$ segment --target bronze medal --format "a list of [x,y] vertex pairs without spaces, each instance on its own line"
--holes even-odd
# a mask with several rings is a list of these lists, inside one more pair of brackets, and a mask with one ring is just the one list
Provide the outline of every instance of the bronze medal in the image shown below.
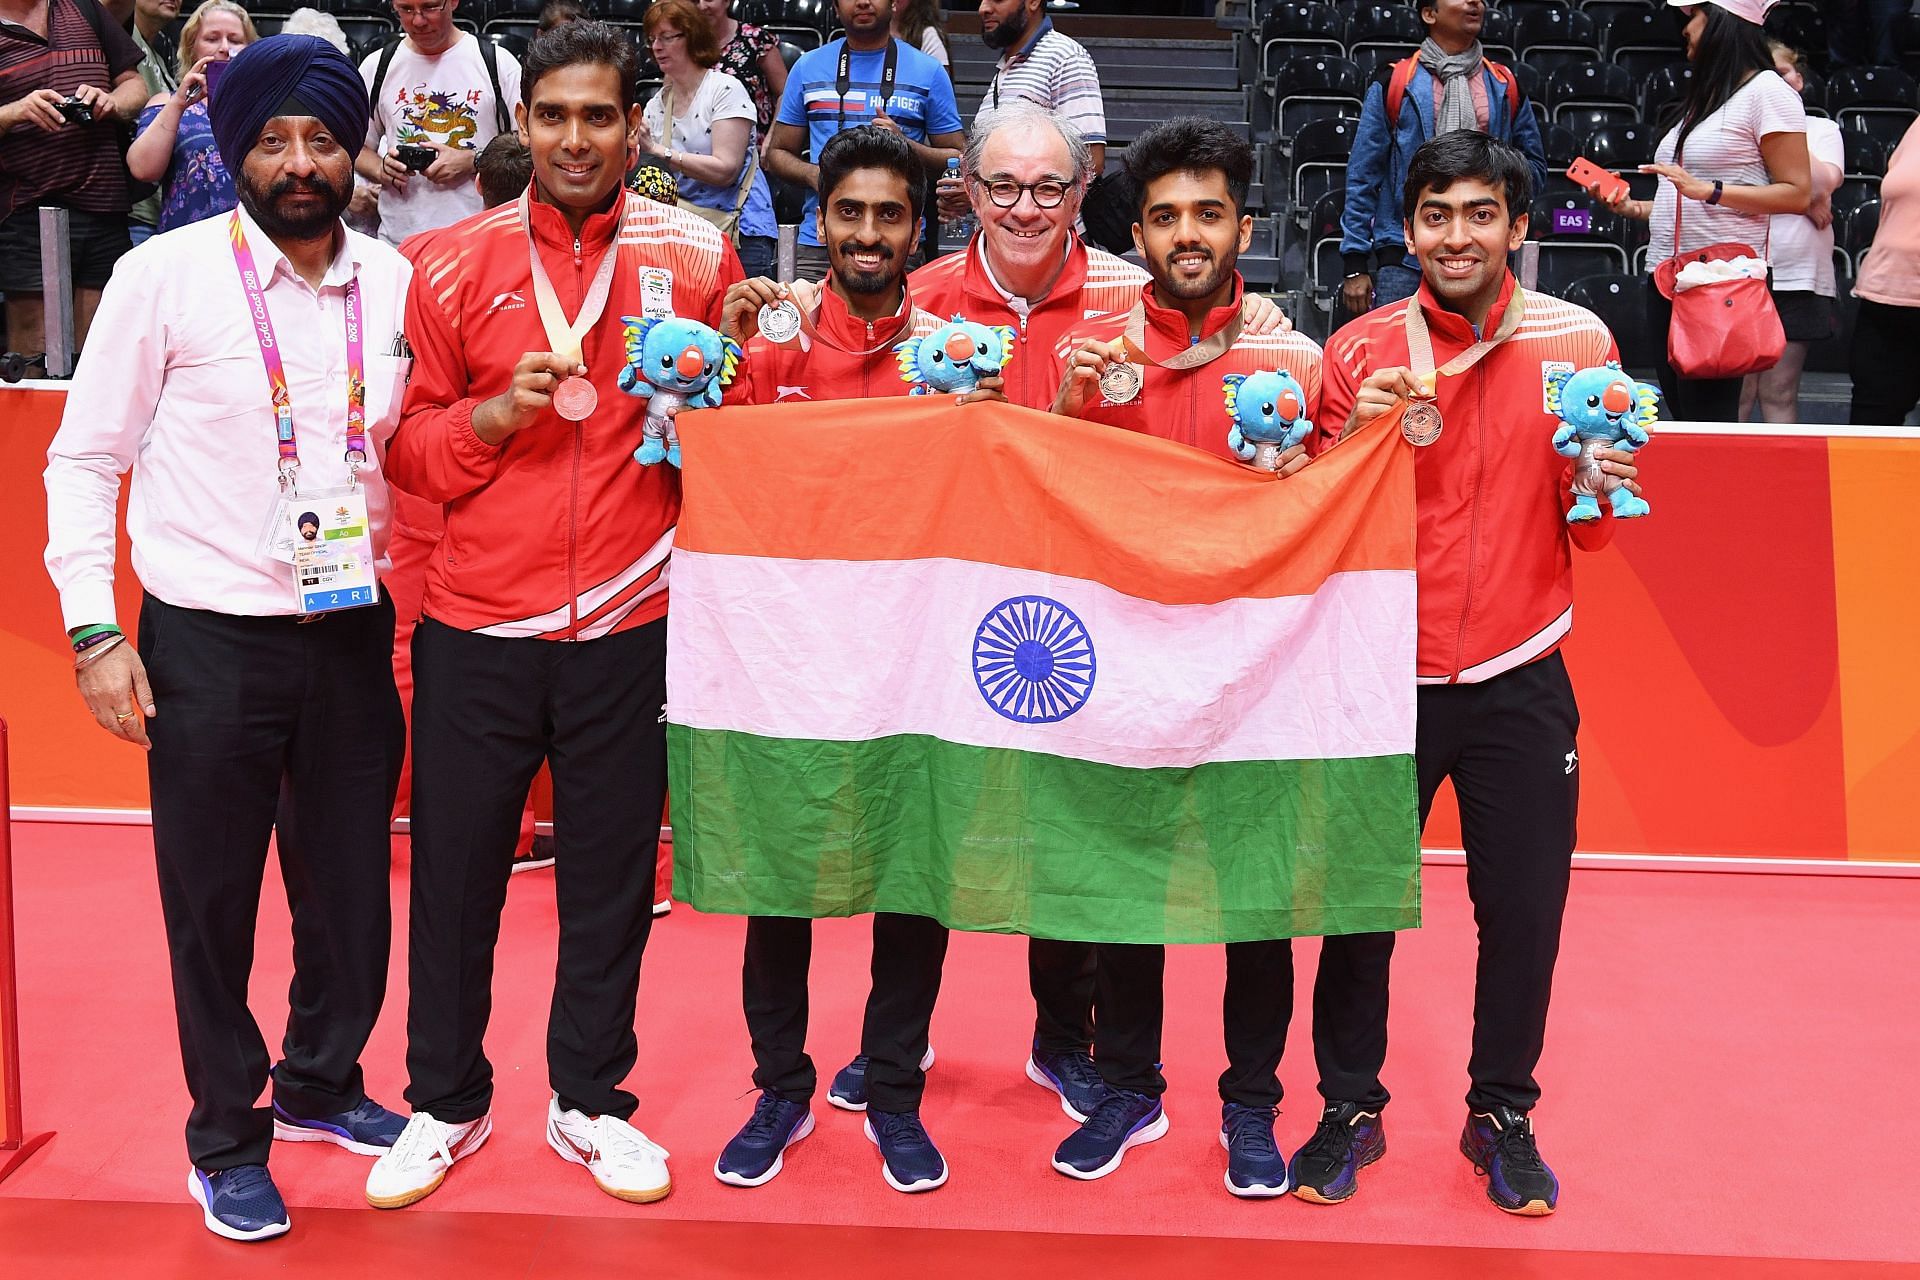
[[1144,385],[1144,376],[1140,367],[1128,360],[1109,361],[1099,378],[1099,385],[1104,403],[1112,405],[1131,404],[1138,400]]
[[555,412],[563,419],[576,422],[586,419],[594,410],[597,405],[597,392],[592,383],[582,376],[572,376],[561,382],[553,393],[552,402]]
[[1404,438],[1411,444],[1417,447],[1429,446],[1436,442],[1442,433],[1443,420],[1435,400],[1423,398],[1410,400],[1403,415],[1401,427]]

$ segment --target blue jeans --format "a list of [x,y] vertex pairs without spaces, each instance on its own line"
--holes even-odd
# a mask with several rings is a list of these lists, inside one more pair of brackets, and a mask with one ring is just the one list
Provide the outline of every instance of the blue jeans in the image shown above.
[[1398,264],[1380,266],[1374,278],[1374,304],[1376,308],[1391,303],[1404,301],[1417,293],[1421,278],[1420,272]]
[[773,278],[777,247],[777,241],[774,237],[742,235],[739,239],[738,256],[747,278],[762,277]]

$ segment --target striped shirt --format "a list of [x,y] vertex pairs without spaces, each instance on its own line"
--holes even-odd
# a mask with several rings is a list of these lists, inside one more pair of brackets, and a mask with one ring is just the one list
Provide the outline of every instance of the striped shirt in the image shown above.
[[1050,19],[1043,19],[1034,36],[1021,49],[1008,51],[1001,59],[983,105],[996,107],[1021,99],[1053,110],[1073,121],[1088,143],[1105,143],[1107,134],[1100,84],[1094,62],[1083,46],[1054,29]]
[[[27,124],[0,135],[0,218],[54,198],[71,209],[100,213],[125,213],[128,207],[128,188],[116,121],[107,117],[79,127],[68,123],[51,134]],[[111,16],[99,15],[106,49],[82,5],[94,5],[97,0],[50,0],[47,38],[13,23],[0,22],[0,102],[11,103],[45,87],[69,97],[83,84],[109,92],[120,75],[139,66],[142,53]]]

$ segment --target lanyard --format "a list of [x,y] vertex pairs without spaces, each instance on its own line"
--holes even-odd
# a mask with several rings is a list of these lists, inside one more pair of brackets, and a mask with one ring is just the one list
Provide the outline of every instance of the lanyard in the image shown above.
[[553,353],[576,364],[584,363],[581,339],[599,318],[607,302],[617,260],[618,229],[608,245],[584,298],[578,315],[570,324],[566,321],[553,285],[540,257],[532,232],[529,194],[523,191],[519,204],[521,222],[528,238],[532,280],[538,311]]
[[[838,100],[838,119],[836,133],[846,129],[846,97],[852,86],[851,77],[851,50],[843,38],[837,66],[836,89]],[[881,86],[880,109],[873,114],[883,114],[891,97],[897,68],[897,41],[889,39],[885,52]]]
[[1436,371],[1430,333],[1417,295],[1409,300],[1405,321],[1411,364],[1416,375],[1432,392],[1438,376],[1456,376],[1468,370],[1516,331],[1524,315],[1525,293],[1515,286],[1500,324],[1492,336],[1478,341]]
[[1143,363],[1173,370],[1186,370],[1200,367],[1211,362],[1229,350],[1241,335],[1244,325],[1244,309],[1237,310],[1228,323],[1215,333],[1193,342],[1186,348],[1163,360],[1155,360],[1147,354],[1145,345],[1146,311],[1144,297],[1135,304],[1125,325],[1124,338],[1130,355]]
[[[250,250],[237,210],[230,218],[230,244],[247,301],[268,382],[275,416],[279,471],[283,488],[291,488],[300,463],[291,397],[282,354],[269,313],[255,260]],[[350,484],[356,481],[358,468],[367,460],[364,341],[359,311],[359,290],[357,274],[347,281],[344,304],[347,354],[347,403],[346,456]]]

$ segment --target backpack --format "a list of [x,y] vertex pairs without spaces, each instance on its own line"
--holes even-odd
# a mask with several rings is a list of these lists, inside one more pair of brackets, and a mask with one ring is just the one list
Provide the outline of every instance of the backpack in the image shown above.
[[[513,131],[508,107],[503,98],[497,68],[497,45],[482,36],[475,36],[495,100],[497,133],[508,133]],[[383,43],[369,92],[370,109],[377,112],[382,87],[391,64],[405,36],[393,36]]]
[[[1390,128],[1397,129],[1401,107],[1408,86],[1418,66],[1418,57],[1408,57],[1394,63],[1385,86],[1385,107]],[[1508,111],[1510,133],[1521,103],[1521,91],[1510,68],[1483,57],[1482,67],[1504,87]]]

